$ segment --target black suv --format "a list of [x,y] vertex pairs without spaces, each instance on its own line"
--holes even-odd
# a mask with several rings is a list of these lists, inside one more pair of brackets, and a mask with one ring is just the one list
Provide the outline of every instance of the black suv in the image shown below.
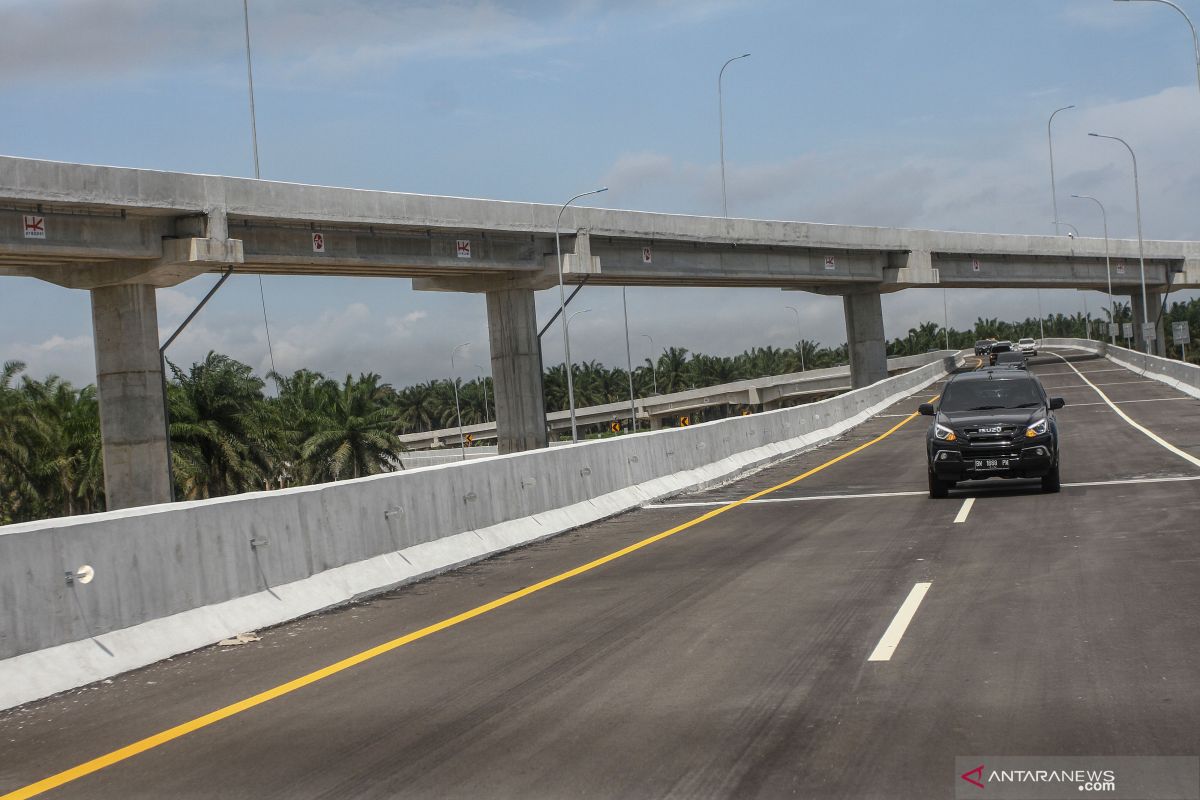
[[992,478],[1041,478],[1043,492],[1058,492],[1060,487],[1059,440],[1056,418],[1053,411],[1066,405],[1062,398],[1048,398],[1040,380],[1023,370],[991,369],[957,374],[948,382],[937,406],[927,403],[920,406],[920,414],[936,417],[927,434],[927,452],[930,498],[946,497],[949,489],[959,481]]

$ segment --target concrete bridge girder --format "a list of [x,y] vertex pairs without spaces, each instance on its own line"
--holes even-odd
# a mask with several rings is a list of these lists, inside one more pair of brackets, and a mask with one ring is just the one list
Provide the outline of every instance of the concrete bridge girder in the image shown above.
[[[940,283],[948,288],[1066,288],[1106,290],[1109,278],[1109,270],[1103,257],[1082,259],[1067,264],[1028,256],[974,256],[967,254],[934,253],[932,262],[940,276]],[[1193,274],[1186,274],[1183,260],[1146,259],[1146,279],[1148,285],[1166,287],[1169,275],[1173,288],[1185,288],[1191,283],[1200,288],[1200,264]],[[1140,286],[1140,264],[1137,259],[1113,258],[1111,262],[1112,287]]]

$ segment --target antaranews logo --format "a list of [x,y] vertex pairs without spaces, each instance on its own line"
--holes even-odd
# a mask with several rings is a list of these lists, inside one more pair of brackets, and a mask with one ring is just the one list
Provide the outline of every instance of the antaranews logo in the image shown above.
[[1101,797],[1107,800],[1131,800],[1135,798],[1153,798],[1157,800],[1200,800],[1200,759],[1194,756],[1011,756],[976,755],[956,757],[953,794],[959,800],[1072,800],[1076,798]]
[[961,778],[979,788],[985,788],[985,784],[982,782],[985,765],[981,764],[979,766],[962,774]]
[[987,770],[984,763],[960,775],[962,779],[983,790],[989,784],[1058,784],[1066,786],[1076,785],[1079,792],[1111,792],[1116,790],[1116,775],[1113,770],[1077,769],[1001,769]]

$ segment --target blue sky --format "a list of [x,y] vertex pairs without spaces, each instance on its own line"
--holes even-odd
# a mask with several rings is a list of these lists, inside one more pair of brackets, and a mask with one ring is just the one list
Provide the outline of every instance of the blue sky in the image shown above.
[[[875,2],[575,1],[405,3],[250,0],[263,178],[377,189],[557,203],[584,189],[607,183],[602,205],[691,214],[720,213],[716,77],[723,60],[749,50],[725,75],[726,153],[730,213],[734,216],[1023,233],[1052,231],[1045,125],[1050,110],[1075,103],[1054,121],[1060,216],[1088,235],[1100,235],[1098,214],[1068,194],[1093,193],[1107,202],[1113,236],[1135,235],[1129,160],[1118,144],[1086,138],[1089,129],[1126,137],[1138,151],[1146,236],[1198,239],[1200,108],[1190,36],[1181,17],[1158,3],[1099,0],[922,0]],[[1,153],[14,156],[235,175],[252,175],[240,1],[48,0],[36,8],[0,0]],[[445,374],[451,347],[473,341],[466,376],[488,363],[485,308],[481,296],[413,292],[407,280],[266,278],[276,362],[282,372],[308,366],[336,375],[372,369],[397,384]],[[718,354],[795,342],[795,318],[783,306],[800,305],[806,336],[834,345],[844,339],[840,299],[773,290],[638,290],[628,292],[635,351],[675,344]],[[35,377],[54,372],[87,383],[94,373],[87,295],[29,279],[0,278],[0,359],[24,359]],[[171,351],[184,364],[216,348],[264,370],[268,363],[256,278],[239,276],[223,289]],[[573,356],[616,364],[625,360],[619,289],[592,288],[581,293],[577,308],[592,308],[572,325]],[[1009,318],[1035,313],[1035,293],[950,291],[950,324],[965,328],[978,316]],[[942,313],[940,291],[906,291],[884,299],[888,336]],[[207,276],[159,293],[161,326],[171,331],[212,281]],[[1102,305],[1100,293],[1042,292],[1044,310],[1071,312]],[[547,337],[546,362],[561,359],[556,337]],[[555,300],[549,291],[538,298],[545,319]],[[1200,1],[1180,1],[1199,20]]]

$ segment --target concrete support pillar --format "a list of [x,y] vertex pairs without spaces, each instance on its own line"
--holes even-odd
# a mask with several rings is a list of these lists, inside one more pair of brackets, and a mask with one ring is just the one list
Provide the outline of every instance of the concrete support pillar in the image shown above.
[[872,384],[887,377],[886,341],[884,331],[881,298],[880,292],[856,292],[843,295],[852,388],[858,388]]
[[107,509],[115,509],[169,502],[171,497],[158,336],[155,289],[152,285],[138,284],[101,287],[91,290],[93,326]]
[[651,431],[660,430],[664,427],[662,417],[657,415],[651,415],[649,418],[649,428]]
[[[1134,325],[1134,349],[1140,352],[1145,352],[1143,337],[1141,326],[1143,318],[1142,307],[1142,296],[1140,290],[1131,293],[1131,308]],[[1162,293],[1147,290],[1147,300],[1149,304],[1147,320],[1154,323],[1162,306]],[[1163,319],[1157,318],[1156,336],[1152,353],[1161,356],[1166,356],[1166,344]]]
[[533,290],[529,289],[504,289],[486,292],[495,409],[498,435],[498,452],[502,454],[546,447],[548,443],[544,403],[540,352]]

